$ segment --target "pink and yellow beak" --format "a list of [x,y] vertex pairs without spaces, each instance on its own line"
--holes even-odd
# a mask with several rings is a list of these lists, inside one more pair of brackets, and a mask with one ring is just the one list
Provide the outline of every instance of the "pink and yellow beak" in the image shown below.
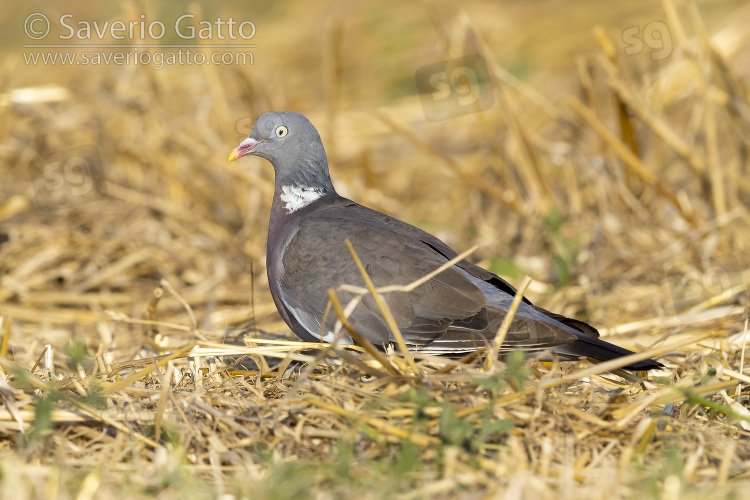
[[252,138],[247,138],[240,143],[236,148],[231,151],[227,159],[228,163],[234,161],[241,157],[253,153],[251,152],[266,141],[262,140],[259,141]]

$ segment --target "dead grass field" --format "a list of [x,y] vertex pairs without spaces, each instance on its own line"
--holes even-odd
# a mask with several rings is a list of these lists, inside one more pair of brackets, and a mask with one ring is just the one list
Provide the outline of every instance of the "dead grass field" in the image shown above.
[[[739,498],[750,488],[750,359],[745,360],[750,276],[750,30],[750,8],[740,2],[669,1],[624,3],[468,2],[459,9],[448,2],[353,2],[340,6],[299,2],[262,8],[233,3],[220,7],[124,3],[99,6],[77,4],[75,20],[160,19],[168,24],[187,11],[199,19],[252,19],[257,26],[253,65],[45,65],[24,63],[23,7],[9,7],[4,15],[0,77],[0,474],[0,498],[384,498]],[[258,157],[227,164],[224,159],[262,112],[282,109],[303,112],[317,125],[328,151],[334,182],[341,194],[429,230],[460,251],[480,245],[470,258],[520,285],[525,274],[533,278],[526,295],[543,307],[588,321],[610,341],[660,359],[667,368],[636,377],[616,370],[617,363],[544,363],[513,356],[485,371],[479,359],[453,360],[392,352],[374,358],[362,350],[298,343],[274,310],[265,276],[265,242],[273,183],[273,168]],[[415,71],[424,65],[477,53],[487,60],[493,107],[434,122],[428,121],[415,84]],[[630,55],[623,31],[652,24],[661,30],[640,53]],[[33,7],[55,19],[69,6],[44,3]],[[673,44],[672,52],[655,54],[659,42]],[[68,163],[80,157],[90,166]]]

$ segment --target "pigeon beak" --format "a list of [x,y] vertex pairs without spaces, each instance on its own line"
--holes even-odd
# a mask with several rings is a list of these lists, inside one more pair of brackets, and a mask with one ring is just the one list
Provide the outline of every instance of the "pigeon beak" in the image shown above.
[[227,161],[230,162],[234,161],[241,157],[252,153],[257,147],[266,142],[264,139],[259,141],[252,138],[247,138],[240,143],[235,149],[231,151],[228,157]]

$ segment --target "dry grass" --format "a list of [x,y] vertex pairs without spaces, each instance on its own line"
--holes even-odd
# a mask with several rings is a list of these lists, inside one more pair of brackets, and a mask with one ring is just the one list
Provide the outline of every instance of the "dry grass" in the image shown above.
[[[26,66],[15,52],[1,67],[0,161],[3,165],[0,205],[0,493],[3,498],[200,498],[382,497],[695,498],[732,498],[746,492],[750,482],[749,359],[745,359],[750,253],[749,117],[747,9],[666,1],[662,9],[632,7],[633,11],[575,15],[554,10],[540,19],[529,3],[499,7],[494,2],[467,4],[465,14],[443,4],[398,5],[399,19],[389,20],[370,4],[308,12],[314,35],[278,12],[260,13],[255,66],[178,66],[158,71],[142,66],[88,68],[84,71]],[[546,363],[509,356],[504,364],[439,358],[296,342],[274,310],[264,275],[265,236],[272,188],[272,168],[257,158],[225,165],[224,159],[251,118],[274,108],[302,111],[318,125],[331,158],[334,181],[342,194],[430,230],[459,250],[480,244],[471,258],[519,283],[524,273],[534,278],[527,293],[537,304],[597,325],[607,339],[661,360],[667,367],[642,379],[616,370],[627,363]],[[413,72],[421,65],[479,51],[488,61],[496,103],[489,111],[428,123],[413,88]],[[95,144],[107,193],[45,211],[50,193],[30,184],[41,158],[59,158],[70,147]],[[624,55],[621,30],[655,20],[667,23],[675,51],[664,60]],[[124,3],[119,18],[137,18],[135,3]],[[38,87],[22,102],[14,89]]]

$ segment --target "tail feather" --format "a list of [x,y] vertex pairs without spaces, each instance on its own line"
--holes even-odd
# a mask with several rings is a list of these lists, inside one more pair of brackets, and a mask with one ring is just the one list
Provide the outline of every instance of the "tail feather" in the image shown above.
[[[634,353],[631,351],[599,339],[594,337],[586,336],[579,336],[577,340],[572,343],[556,347],[554,351],[563,354],[580,357],[590,357],[601,361],[605,361],[629,355]],[[624,369],[634,371],[663,368],[662,364],[652,359],[647,359],[624,367]]]

